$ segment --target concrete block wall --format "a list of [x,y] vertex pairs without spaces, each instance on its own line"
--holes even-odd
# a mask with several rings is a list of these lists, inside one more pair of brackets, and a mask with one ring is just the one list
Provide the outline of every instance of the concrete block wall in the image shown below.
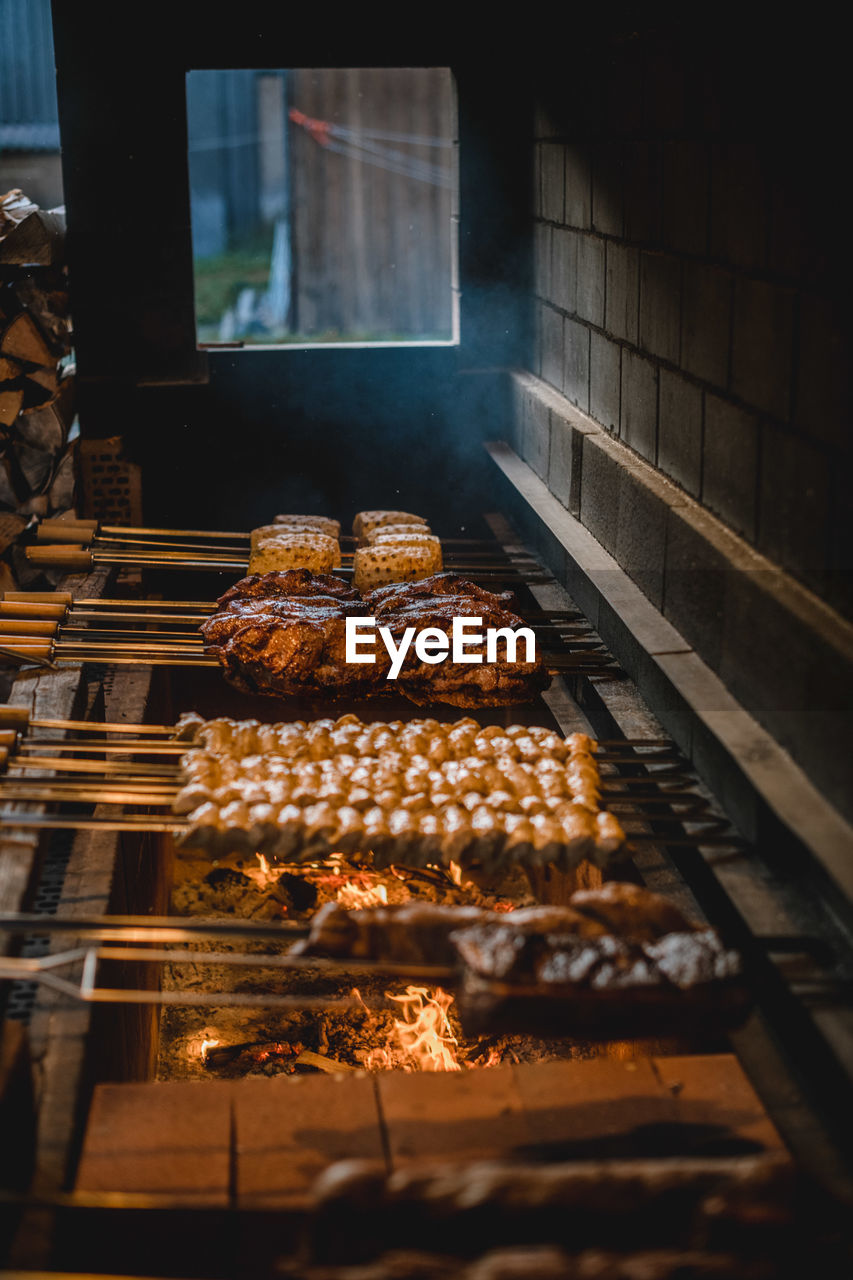
[[[851,463],[848,276],[838,159],[832,137],[831,65],[812,60],[803,30],[777,49],[765,29],[752,45],[745,27],[718,41],[671,28],[613,34],[573,56],[570,69],[542,71],[533,138],[531,349],[528,368],[766,556],[847,615],[853,616],[850,543]],[[555,492],[571,489],[570,477],[554,475]]]

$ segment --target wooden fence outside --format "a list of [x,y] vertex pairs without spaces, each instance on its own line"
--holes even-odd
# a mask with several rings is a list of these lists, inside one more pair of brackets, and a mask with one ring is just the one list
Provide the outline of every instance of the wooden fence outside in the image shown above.
[[432,338],[452,337],[452,196],[456,170],[455,121],[451,75],[443,68],[294,70],[288,77],[290,183],[290,229],[292,269],[291,326],[296,333],[334,340]]

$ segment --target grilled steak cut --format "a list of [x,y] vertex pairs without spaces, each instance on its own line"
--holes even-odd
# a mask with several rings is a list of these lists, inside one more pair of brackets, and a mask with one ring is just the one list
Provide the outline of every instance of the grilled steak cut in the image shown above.
[[220,597],[217,602],[220,608],[252,598],[299,596],[326,596],[344,600],[360,600],[359,594],[349,583],[334,575],[313,573],[309,570],[300,568],[250,575],[240,580]]
[[[207,652],[219,659],[228,680],[245,691],[275,696],[365,697],[397,692],[421,706],[437,701],[464,707],[508,705],[529,701],[550,682],[542,660],[511,662],[504,642],[499,643],[496,661],[486,662],[485,638],[480,645],[466,644],[466,653],[484,660],[460,664],[449,657],[437,663],[423,662],[411,644],[396,682],[387,681],[391,660],[384,643],[376,642],[373,663],[346,663],[346,618],[356,616],[375,616],[379,626],[386,627],[398,646],[408,628],[434,628],[450,637],[454,617],[480,618],[483,634],[491,628],[517,630],[524,621],[507,607],[514,599],[510,591],[495,595],[454,574],[439,574],[415,583],[390,584],[363,597],[340,578],[301,569],[248,576],[220,597],[217,612],[200,626]],[[516,658],[526,658],[526,646],[522,641]]]
[[463,597],[484,602],[493,608],[513,610],[518,604],[512,591],[493,593],[456,574],[446,572],[432,575],[419,581],[388,584],[374,589],[364,596],[369,608],[369,612],[379,617],[398,607],[426,597],[446,596]]

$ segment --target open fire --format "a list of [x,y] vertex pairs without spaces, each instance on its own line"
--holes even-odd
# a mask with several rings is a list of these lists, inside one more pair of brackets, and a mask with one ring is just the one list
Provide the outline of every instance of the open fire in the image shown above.
[[[283,1016],[270,1009],[243,1010],[225,1003],[210,1010],[210,1021],[201,1029],[191,1008],[166,1008],[161,1019],[159,1079],[222,1078],[365,1069],[369,1071],[453,1072],[570,1053],[565,1041],[550,1046],[518,1037],[462,1041],[454,1013],[454,995],[441,989],[416,986],[388,989],[388,977],[331,976],[309,970],[263,971],[264,943],[234,943],[235,950],[258,951],[258,968],[238,975],[231,969],[201,973],[188,963],[167,966],[164,985],[182,989],[215,980],[223,991],[265,991],[346,999],[354,995],[361,1001],[353,1009],[338,1012],[308,1010]],[[469,904],[505,911],[533,902],[523,876],[485,887],[468,879],[457,865],[414,869],[405,867],[373,868],[370,857],[336,854],[317,863],[298,867],[282,864],[259,854],[250,860],[237,856],[211,864],[207,858],[178,858],[172,902],[173,913],[208,918],[288,919],[294,923],[306,922],[328,901],[354,909],[420,900],[448,904]]]
[[453,1034],[449,1018],[449,1010],[455,998],[438,988],[431,992],[428,988],[409,985],[404,993],[397,995],[386,991],[386,998],[400,1005],[401,1017],[394,1019],[388,1047],[370,1050],[364,1055],[364,1066],[371,1071],[399,1068],[404,1070],[434,1072],[458,1071],[462,1069],[457,1056],[458,1038]]

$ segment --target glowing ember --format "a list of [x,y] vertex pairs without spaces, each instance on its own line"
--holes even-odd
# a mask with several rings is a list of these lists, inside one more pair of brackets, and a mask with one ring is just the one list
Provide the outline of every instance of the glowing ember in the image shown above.
[[428,988],[409,985],[402,996],[386,992],[386,997],[401,1005],[402,1018],[395,1019],[389,1042],[389,1048],[372,1050],[365,1056],[364,1065],[369,1070],[388,1069],[399,1064],[404,1070],[432,1072],[461,1071],[461,1066],[456,1057],[457,1038],[453,1036],[447,1013],[455,998],[437,987],[432,994]]
[[387,888],[384,884],[379,883],[361,888],[355,883],[349,881],[339,888],[336,897],[337,902],[347,909],[364,908],[388,904]]

